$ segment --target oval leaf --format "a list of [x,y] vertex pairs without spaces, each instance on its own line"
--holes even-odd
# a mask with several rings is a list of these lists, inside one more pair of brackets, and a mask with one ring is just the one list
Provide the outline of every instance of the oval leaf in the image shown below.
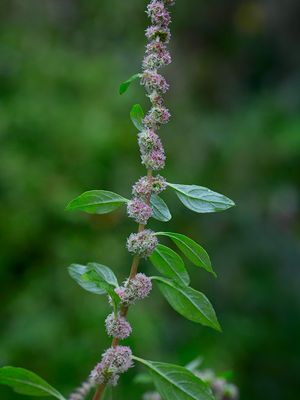
[[162,293],[171,306],[180,314],[189,320],[212,328],[221,331],[221,329],[214,310],[210,302],[204,294],[186,286],[178,285],[177,283],[165,278],[159,277],[153,277],[152,279],[156,280],[159,288]]
[[167,205],[166,204],[163,199],[162,199],[157,195],[152,195],[150,200],[150,204],[152,208],[153,213],[152,217],[162,222],[168,222],[172,217],[169,210]]
[[169,237],[191,262],[195,265],[202,268],[216,276],[215,272],[213,270],[209,256],[202,246],[197,243],[185,235],[171,232],[160,232],[155,235],[159,236],[160,235]]
[[189,275],[186,269],[183,261],[179,255],[171,249],[163,245],[158,244],[156,248],[149,258],[151,262],[155,267],[158,271],[167,277],[172,279],[177,282],[184,285],[188,285],[190,281]]
[[207,188],[194,185],[188,185],[174,184],[168,183],[169,186],[176,190],[176,193],[181,202],[189,209],[198,213],[205,213],[218,212],[226,210],[234,206],[235,204],[232,200],[225,196],[218,193],[214,192]]
[[164,400],[214,400],[214,397],[209,386],[191,372],[183,367],[171,364],[149,361],[133,356],[133,359],[141,363],[147,367],[152,377],[157,390]]
[[88,279],[84,277],[89,271],[94,270],[97,275],[98,275],[99,279],[114,287],[118,287],[118,282],[116,277],[112,270],[108,267],[100,264],[94,263],[90,263],[86,266],[77,264],[72,264],[68,269],[70,276],[83,288],[88,291],[99,295],[106,294],[107,290],[103,287],[99,286],[99,282],[95,280]]
[[130,117],[133,123],[138,130],[141,131],[144,129],[143,124],[144,113],[142,108],[139,104],[135,104],[132,108],[130,113]]
[[52,396],[60,400],[65,400],[65,398],[54,388],[50,385],[43,379],[34,373],[28,370],[21,368],[7,366],[0,368],[0,384],[7,385],[14,389],[15,392],[25,395],[34,396]]
[[66,210],[70,211],[77,210],[83,211],[92,214],[105,214],[113,211],[120,207],[124,204],[128,202],[128,200],[121,196],[115,193],[109,191],[99,190],[94,190],[85,192],[73,200],[67,205]]
[[127,90],[133,81],[137,80],[137,79],[141,78],[142,74],[136,74],[132,76],[127,80],[120,84],[119,91],[120,95],[124,94]]

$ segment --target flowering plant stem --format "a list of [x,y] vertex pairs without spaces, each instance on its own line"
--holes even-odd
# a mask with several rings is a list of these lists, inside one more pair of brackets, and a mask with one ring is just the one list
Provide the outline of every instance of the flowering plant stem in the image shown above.
[[[140,261],[140,256],[136,255],[134,255],[130,271],[128,282],[130,282],[136,275],[137,274]],[[93,400],[100,400],[104,392],[106,387],[105,383],[101,383],[98,387],[93,398]],[[120,314],[124,317],[126,317],[128,313],[129,307],[130,306],[125,306],[123,305],[121,309],[121,313]],[[117,338],[113,338],[112,343],[112,347],[117,347],[119,343],[119,339]],[[138,228],[138,232],[142,232],[145,228],[145,225],[139,223]],[[152,179],[152,170],[148,170],[147,175],[149,179]],[[150,203],[150,198],[149,196],[147,200],[146,199],[148,206]]]
[[[162,142],[158,134],[159,128],[170,120],[170,113],[164,104],[163,94],[169,90],[169,85],[158,70],[171,63],[171,56],[167,48],[171,35],[169,28],[171,18],[167,7],[174,5],[175,0],[150,0],[146,11],[152,23],[145,31],[148,42],[142,65],[142,72],[134,75],[120,86],[120,94],[124,93],[132,82],[139,78],[151,103],[151,107],[145,116],[140,105],[133,106],[130,115],[133,123],[139,132],[137,137],[142,163],[148,172],[132,186],[132,198],[129,200],[118,194],[104,190],[94,190],[86,192],[71,201],[67,206],[67,210],[79,210],[94,214],[103,214],[112,212],[126,203],[128,216],[138,224],[138,232],[130,234],[127,240],[127,249],[133,256],[130,273],[126,281],[119,285],[117,277],[109,267],[96,263],[90,263],[86,265],[72,264],[69,268],[70,275],[83,289],[98,295],[107,295],[113,312],[105,319],[105,326],[108,336],[112,338],[111,346],[103,353],[100,361],[91,372],[88,381],[84,383],[69,396],[69,400],[84,400],[91,388],[96,388],[93,400],[101,400],[107,386],[116,386],[121,375],[133,366],[133,361],[137,361],[147,368],[156,387],[164,400],[213,400],[213,393],[202,380],[186,368],[171,364],[146,360],[132,354],[130,347],[120,345],[120,341],[129,337],[132,331],[127,315],[130,307],[150,294],[154,282],[173,309],[189,320],[220,331],[221,328],[212,305],[204,294],[190,287],[190,277],[183,260],[174,250],[158,242],[158,237],[162,236],[172,240],[175,245],[196,267],[201,268],[216,277],[209,257],[204,248],[183,234],[171,232],[155,232],[147,228],[148,221],[152,217],[165,223],[171,219],[171,214],[165,202],[158,195],[168,188],[174,190],[181,203],[191,210],[198,213],[219,212],[231,207],[235,204],[229,198],[202,186],[168,183],[166,179],[155,172],[164,169],[166,158]],[[0,383],[8,384],[20,393],[41,396],[50,394],[60,400],[66,400],[62,395],[43,380],[29,371],[12,367],[5,367],[0,370]],[[149,277],[139,271],[141,259],[148,259],[161,275]]]

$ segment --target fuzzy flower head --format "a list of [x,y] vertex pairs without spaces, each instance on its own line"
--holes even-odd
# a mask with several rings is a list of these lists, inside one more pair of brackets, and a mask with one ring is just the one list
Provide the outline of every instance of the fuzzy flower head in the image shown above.
[[125,346],[116,346],[108,349],[102,356],[101,362],[97,364],[95,368],[91,371],[90,377],[91,383],[95,385],[103,384],[104,383],[113,386],[117,384],[120,374],[125,372],[133,366],[132,357],[132,353],[130,348]]
[[137,197],[145,198],[149,198],[152,194],[156,194],[156,195],[160,193],[166,189],[166,182],[165,178],[159,175],[158,175],[154,177],[143,176],[134,184],[133,189],[133,195]]
[[150,128],[156,128],[163,124],[167,124],[169,122],[171,115],[169,111],[166,107],[162,106],[155,106],[150,109],[150,110],[145,117],[143,121],[144,125]]
[[147,11],[146,11],[148,15],[151,19],[152,23],[161,26],[166,27],[171,21],[170,15],[165,6],[164,1],[160,0],[152,0],[147,7]]
[[149,219],[152,215],[152,208],[146,203],[141,199],[137,197],[135,197],[127,203],[127,212],[129,217],[134,219],[138,224],[146,225]]
[[141,300],[147,297],[151,291],[152,289],[152,284],[151,279],[144,274],[142,273],[138,273],[134,278],[129,281],[127,281],[125,286],[130,288],[135,294],[137,299]]
[[125,281],[124,286],[114,289],[121,299],[121,304],[125,306],[134,305],[136,301],[141,300],[148,296],[152,289],[152,284],[151,279],[146,276],[146,275],[142,273],[138,273],[134,278]]
[[149,69],[144,71],[141,81],[141,85],[145,86],[146,89],[149,94],[153,91],[155,91],[159,93],[165,93],[169,90],[169,85],[166,81],[164,77],[156,72]]
[[143,62],[143,69],[146,70],[155,70],[162,67],[170,64],[172,60],[171,57],[170,53],[166,47],[162,42],[155,40],[156,41],[151,41],[146,47],[146,55]]
[[153,231],[147,229],[137,233],[133,233],[128,237],[127,242],[127,248],[129,252],[142,257],[145,258],[149,257],[155,249],[158,243],[157,237]]
[[158,148],[162,148],[162,144],[160,139],[158,135],[151,129],[147,129],[139,133],[138,137],[138,141],[140,148],[142,154]]
[[165,166],[166,157],[163,148],[159,149],[157,149],[150,152],[141,156],[142,162],[146,167],[147,168],[155,171],[163,169]]
[[169,42],[171,38],[171,34],[170,29],[166,27],[156,26],[151,26],[147,28],[145,32],[146,37],[150,40],[155,40],[159,39],[160,40],[164,43],[169,43]]
[[115,315],[116,314],[112,313],[106,318],[105,322],[106,330],[108,335],[114,338],[121,339],[125,339],[131,335],[132,329],[130,325],[127,320],[123,317],[119,315],[115,316]]

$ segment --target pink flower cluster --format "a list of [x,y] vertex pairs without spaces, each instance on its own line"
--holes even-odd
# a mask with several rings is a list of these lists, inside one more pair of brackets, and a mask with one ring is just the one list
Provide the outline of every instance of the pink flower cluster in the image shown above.
[[147,9],[147,13],[151,20],[151,21],[154,25],[158,25],[162,27],[167,27],[171,21],[170,15],[166,8],[165,7],[164,1],[158,0],[152,0],[148,6]]
[[169,42],[171,38],[171,33],[169,29],[170,28],[167,28],[159,26],[151,26],[147,28],[145,33],[146,37],[150,40],[160,40],[165,43],[169,43]]
[[132,329],[130,325],[126,319],[122,316],[118,314],[116,317],[114,313],[112,313],[106,318],[105,323],[106,329],[108,336],[119,339],[123,340],[130,336],[131,332],[132,334]]
[[143,61],[143,66],[144,70],[155,70],[162,67],[170,64],[172,60],[171,57],[170,53],[162,42],[156,40],[151,42],[146,46],[146,53],[145,57]]
[[146,276],[146,275],[142,273],[138,273],[133,279],[128,280],[124,282],[124,286],[115,289],[115,291],[119,296],[121,300],[121,304],[125,306],[129,306],[130,305],[135,304],[136,301],[141,300],[148,296],[152,289],[152,284],[151,279]]
[[158,135],[151,129],[147,129],[139,133],[138,141],[139,143],[142,163],[146,166],[147,169],[156,170],[164,169],[166,157],[164,151],[162,143]]
[[133,219],[139,224],[146,225],[149,219],[152,215],[152,208],[143,200],[137,197],[135,197],[127,203],[127,212],[129,217]]
[[130,348],[125,346],[117,346],[107,349],[106,351],[102,356],[101,362],[97,364],[95,368],[92,371],[90,377],[91,383],[95,385],[99,385],[104,383],[113,386],[117,384],[120,374],[125,372],[133,366],[132,357],[132,353]]
[[150,177],[146,176],[142,177],[134,184],[132,192],[134,196],[142,198],[147,199],[152,195],[150,194],[158,194],[165,190],[167,186],[165,178],[159,175],[154,176],[156,177]]
[[151,92],[155,91],[159,93],[165,93],[169,90],[169,85],[166,81],[164,77],[156,72],[151,70],[145,70],[142,77],[141,82],[142,85],[144,85],[148,93],[153,93]]
[[142,257],[145,258],[149,257],[155,249],[158,243],[158,240],[154,232],[150,230],[146,229],[138,233],[133,233],[128,237],[127,242],[127,248],[129,252]]

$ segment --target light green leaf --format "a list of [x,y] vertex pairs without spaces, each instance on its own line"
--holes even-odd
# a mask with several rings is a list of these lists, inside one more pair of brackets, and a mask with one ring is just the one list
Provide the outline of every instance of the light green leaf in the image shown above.
[[73,200],[67,205],[66,210],[71,211],[78,210],[93,214],[105,214],[113,211],[117,209],[129,201],[121,196],[115,193],[109,191],[99,190],[93,190],[85,192]]
[[34,373],[28,370],[21,368],[8,366],[0,368],[0,384],[7,385],[14,389],[15,392],[25,395],[42,397],[45,396],[52,396],[60,400],[65,400],[65,398],[54,388],[50,385],[43,379]]
[[189,320],[212,328],[221,332],[221,329],[214,310],[210,302],[204,294],[186,286],[180,285],[175,282],[165,278],[159,277],[152,277],[152,279],[156,281],[160,290],[173,309]]
[[133,81],[134,81],[142,77],[142,74],[138,73],[139,74],[135,74],[132,76],[127,80],[120,84],[119,91],[120,95],[124,94],[127,90]]
[[183,261],[179,255],[171,249],[163,245],[158,244],[156,248],[149,258],[151,262],[155,267],[158,271],[167,277],[183,285],[188,285],[190,281],[189,275],[186,269]]
[[161,395],[163,400],[214,400],[214,397],[209,386],[191,372],[183,367],[166,363],[149,361],[133,356],[133,359],[141,363],[147,367],[152,377],[157,390]]
[[113,287],[118,287],[118,282],[116,277],[112,270],[107,266],[95,263],[90,263],[86,266],[77,264],[72,264],[68,269],[70,276],[83,288],[88,291],[99,295],[106,294],[107,290],[102,286],[100,286],[98,280],[96,282],[96,279],[92,280],[84,277],[89,271],[95,271],[95,274],[100,278],[101,282],[105,282],[109,285]]
[[130,114],[131,119],[136,128],[140,131],[142,131],[144,128],[143,124],[144,114],[142,107],[138,104],[135,104],[132,108]]
[[153,212],[153,218],[163,222],[168,222],[172,217],[169,210],[167,205],[166,204],[163,199],[162,199],[157,195],[152,195],[150,200],[150,204],[152,208]]
[[177,195],[181,202],[189,209],[198,213],[205,213],[218,212],[226,210],[234,206],[235,204],[232,200],[221,194],[214,192],[207,188],[194,185],[189,185],[175,184],[167,183],[171,188],[175,189]]
[[176,245],[193,264],[204,269],[209,272],[216,276],[215,272],[213,270],[209,256],[202,246],[197,243],[185,235],[171,232],[159,232],[155,234],[157,235],[166,236],[172,239]]

